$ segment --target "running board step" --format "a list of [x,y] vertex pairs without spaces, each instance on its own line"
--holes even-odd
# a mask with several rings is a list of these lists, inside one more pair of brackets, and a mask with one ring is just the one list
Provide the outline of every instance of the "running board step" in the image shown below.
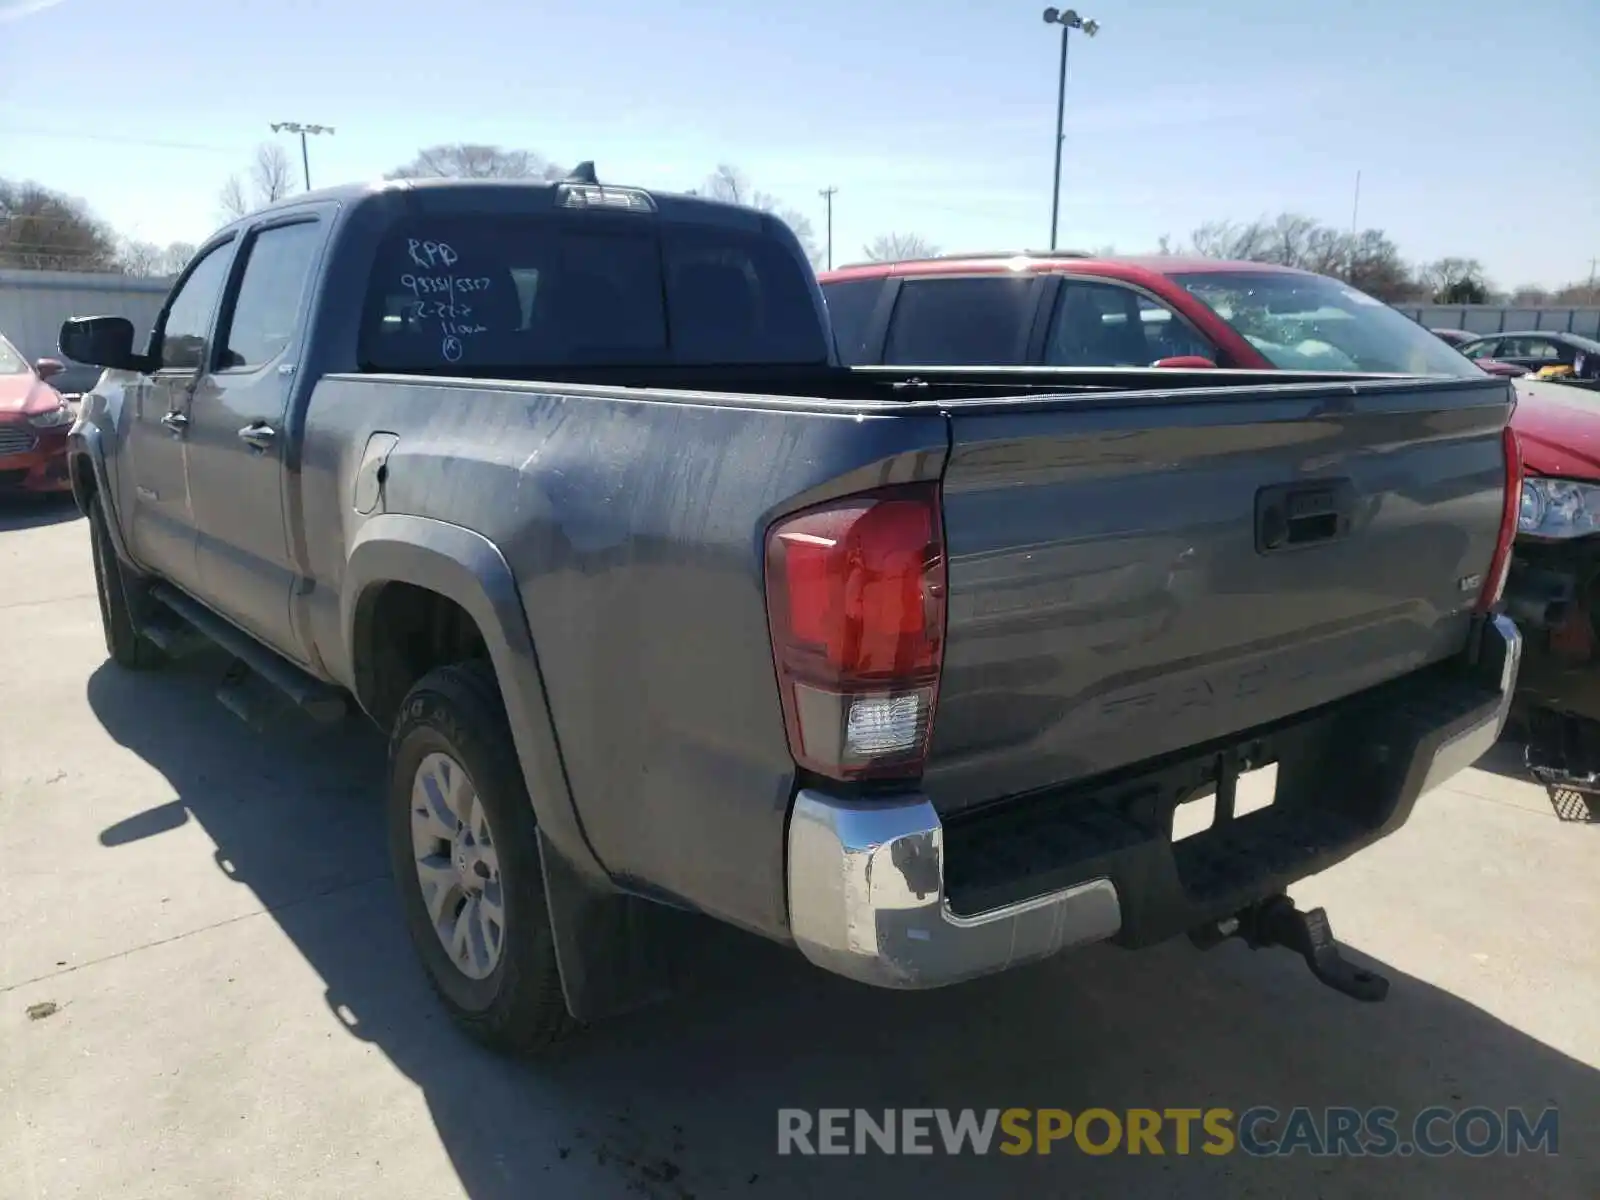
[[[348,696],[341,690],[314,678],[298,667],[260,644],[203,605],[165,583],[154,583],[148,594],[195,630],[230,654],[258,677],[277,689],[297,708],[314,721],[329,724],[342,720],[349,712]],[[246,704],[237,691],[241,679],[237,672],[230,670],[230,678],[219,692],[219,699],[233,711],[240,711],[224,694],[232,691],[242,707],[259,713],[259,704]],[[257,718],[246,716],[246,720],[254,725]]]
[[217,701],[257,732],[267,732],[281,716],[295,710],[293,703],[278,689],[270,684],[241,661],[233,659],[215,693]]
[[170,610],[163,607],[142,623],[139,628],[140,634],[172,659],[180,659],[202,652],[214,644],[210,639]]

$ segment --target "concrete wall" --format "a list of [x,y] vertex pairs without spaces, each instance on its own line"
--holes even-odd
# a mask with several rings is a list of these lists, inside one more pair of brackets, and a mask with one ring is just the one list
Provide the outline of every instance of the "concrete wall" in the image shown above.
[[1600,338],[1600,306],[1580,307],[1518,307],[1489,305],[1427,306],[1400,306],[1399,310],[1430,328],[1458,328],[1481,334],[1490,334],[1511,331],[1547,330],[1573,333],[1592,338]]
[[[129,318],[136,328],[135,346],[142,347],[170,287],[171,279],[154,279],[108,274],[0,269],[0,332],[31,360],[46,356],[59,357],[58,336],[61,322],[73,316],[114,315]],[[94,383],[99,369],[68,362],[66,372],[55,381],[61,391],[83,391]]]

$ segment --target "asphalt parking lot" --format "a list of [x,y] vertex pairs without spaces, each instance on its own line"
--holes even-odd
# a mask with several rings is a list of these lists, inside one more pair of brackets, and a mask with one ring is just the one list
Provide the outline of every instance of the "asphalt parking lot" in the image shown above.
[[[151,676],[131,676],[105,663],[84,524],[68,504],[0,504],[0,1197],[532,1197],[1059,1196],[1090,1197],[1597,1197],[1600,1178],[1600,827],[1558,822],[1540,788],[1518,777],[1511,748],[1431,795],[1397,836],[1295,891],[1302,904],[1323,904],[1351,953],[1391,976],[1388,1002],[1361,1006],[1316,985],[1296,957],[1229,944],[1205,955],[1180,942],[1138,955],[1101,948],[965,987],[914,995],[879,993],[818,973],[788,951],[725,930],[707,929],[691,991],[676,1002],[587,1032],[551,1062],[528,1066],[494,1059],[457,1036],[432,1000],[403,936],[384,859],[378,791],[384,745],[374,730],[248,729],[211,699],[219,663],[200,658]],[[1045,1158],[778,1157],[779,1107],[1253,1107],[1560,1108],[1560,1155],[1350,1158],[1085,1155],[1065,1146]]]

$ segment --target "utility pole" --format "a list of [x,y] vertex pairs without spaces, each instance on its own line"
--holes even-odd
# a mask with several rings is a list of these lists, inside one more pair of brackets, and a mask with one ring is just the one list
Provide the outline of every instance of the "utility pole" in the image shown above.
[[1353,279],[1357,251],[1356,247],[1360,196],[1361,173],[1358,169],[1355,176],[1355,181],[1350,238],[1349,269],[1347,279]]
[[826,269],[832,270],[832,245],[833,239],[832,222],[833,197],[839,189],[835,186],[830,186],[819,190],[818,195],[825,199],[826,207]]
[[275,132],[288,132],[298,134],[302,151],[302,157],[305,191],[311,191],[309,167],[309,161],[306,138],[308,134],[312,135],[323,134],[334,135],[334,127],[315,124],[304,124],[296,122],[276,122],[271,124],[271,129]]
[[1064,106],[1067,77],[1069,32],[1076,27],[1092,39],[1100,28],[1095,20],[1082,18],[1075,10],[1069,9],[1064,11],[1051,7],[1043,10],[1043,18],[1046,24],[1059,24],[1061,28],[1061,40],[1054,156],[1054,175],[1051,218],[1050,249],[1055,250],[1057,246],[1062,153],[1064,138]]

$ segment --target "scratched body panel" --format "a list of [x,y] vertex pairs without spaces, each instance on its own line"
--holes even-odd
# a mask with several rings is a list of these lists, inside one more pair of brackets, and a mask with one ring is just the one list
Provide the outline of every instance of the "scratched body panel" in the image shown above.
[[939,413],[870,418],[783,407],[636,396],[621,390],[562,393],[531,385],[350,378],[323,380],[308,419],[304,485],[319,643],[337,646],[344,549],[365,519],[350,504],[363,445],[374,431],[402,432],[388,458],[382,512],[424,515],[476,530],[498,545],[514,572],[539,658],[573,799],[595,854],[619,879],[676,897],[737,923],[771,933],[784,929],[783,832],[794,781],[771,659],[763,595],[763,534],[775,510],[880,483],[938,477],[947,451],[947,423]]
[[[1454,654],[1464,642],[1483,568],[1492,556],[1502,511],[1501,397],[1442,411],[1435,393],[1401,387],[1339,404],[1285,396],[1269,409],[1255,399],[1217,400],[1158,412],[1137,407],[1077,413],[1032,411],[1025,402],[1008,414],[956,415],[944,493],[950,547],[948,639],[927,790],[944,812],[1105,771],[1309,709]],[[1263,553],[1257,541],[1256,500],[1263,488],[1326,479],[1347,480],[1354,496],[1345,535],[1287,552]]]

